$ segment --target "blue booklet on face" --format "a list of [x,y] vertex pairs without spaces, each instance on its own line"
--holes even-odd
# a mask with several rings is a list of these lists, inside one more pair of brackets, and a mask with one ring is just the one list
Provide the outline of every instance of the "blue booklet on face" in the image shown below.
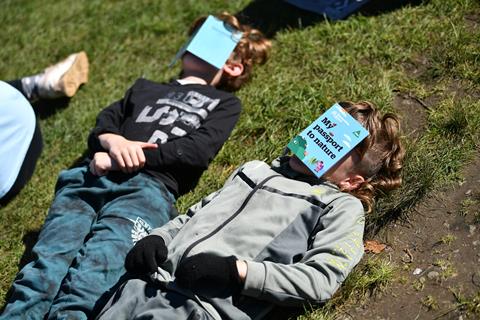
[[212,16],[208,16],[208,17],[198,30],[196,31],[183,47],[179,50],[171,64],[172,66],[187,51],[191,53],[210,64],[218,69],[222,68],[239,41],[242,37],[242,33],[226,23]]
[[370,0],[286,0],[286,2],[305,10],[314,12],[320,14],[324,14],[333,20],[342,19],[353,13],[369,1]]
[[289,142],[288,147],[318,178],[326,172],[340,160],[369,134],[367,130],[337,103],[336,103],[298,135]]

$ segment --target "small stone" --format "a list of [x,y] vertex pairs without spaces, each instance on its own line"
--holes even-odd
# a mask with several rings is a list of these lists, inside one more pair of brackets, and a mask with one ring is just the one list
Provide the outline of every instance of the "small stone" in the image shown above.
[[470,189],[466,191],[465,194],[465,195],[470,196],[472,194],[472,190]]
[[458,319],[459,320],[463,320],[463,316],[461,314]]
[[[450,224],[446,222],[442,225],[446,228],[449,229],[450,228]],[[450,212],[449,213],[450,215]]]
[[469,231],[470,235],[473,235],[475,232],[476,228],[477,227],[473,225],[469,225]]
[[413,275],[418,275],[423,271],[421,270],[423,269],[417,268],[413,271]]
[[452,252],[455,254],[460,252],[460,249],[457,249]]
[[429,273],[428,271],[427,277],[429,280],[433,280],[437,279],[440,275],[439,272],[435,271],[430,271]]
[[480,241],[478,240],[474,241],[472,243],[473,246],[476,246],[480,244]]

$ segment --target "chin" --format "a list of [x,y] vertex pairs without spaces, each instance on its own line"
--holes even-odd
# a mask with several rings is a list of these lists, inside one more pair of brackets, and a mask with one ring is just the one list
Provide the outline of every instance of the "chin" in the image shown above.
[[300,173],[307,175],[313,175],[312,173],[304,163],[299,159],[295,156],[291,156],[289,160],[289,164],[292,169],[297,172]]

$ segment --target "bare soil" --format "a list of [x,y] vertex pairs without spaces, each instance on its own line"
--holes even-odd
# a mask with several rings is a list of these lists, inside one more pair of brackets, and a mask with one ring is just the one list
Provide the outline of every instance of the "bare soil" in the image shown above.
[[409,221],[390,225],[379,239],[389,245],[383,253],[398,269],[398,279],[381,296],[373,297],[365,304],[346,311],[349,318],[358,319],[479,319],[464,305],[459,305],[458,296],[471,297],[480,291],[480,169],[480,152],[464,171],[464,180],[459,183],[432,194],[415,208],[409,216]]
[[[479,319],[479,315],[472,312],[465,304],[461,304],[462,299],[472,297],[480,292],[480,149],[463,171],[463,180],[455,185],[446,186],[432,193],[419,203],[408,216],[408,220],[389,225],[376,240],[388,245],[381,254],[397,267],[396,280],[386,291],[369,298],[366,303],[348,308],[343,315],[348,319],[454,319],[458,320]],[[429,110],[434,109],[442,97],[434,95],[422,100],[406,92],[396,92],[394,107],[401,116],[403,129],[408,138],[414,140],[421,136],[425,130]],[[428,69],[428,61],[420,57],[403,66],[412,77],[423,77]],[[462,97],[468,94],[478,96],[479,92],[465,93],[461,82],[447,85],[445,94],[454,97]]]

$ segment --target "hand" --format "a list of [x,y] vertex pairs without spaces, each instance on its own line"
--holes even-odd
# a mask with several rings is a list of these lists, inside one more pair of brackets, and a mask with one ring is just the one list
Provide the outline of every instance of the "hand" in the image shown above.
[[154,235],[149,235],[138,241],[126,256],[125,265],[126,270],[135,274],[141,274],[157,272],[159,266],[167,259],[168,251],[164,241],[160,236]]
[[105,152],[96,152],[93,158],[90,162],[89,166],[90,172],[94,175],[101,176],[106,175],[109,171],[118,170],[118,167],[111,157]]
[[233,256],[226,257],[222,257],[209,253],[201,253],[185,259],[184,262],[179,265],[175,273],[177,281],[183,286],[189,288],[193,288],[201,281],[213,282],[217,285],[226,287],[228,286],[234,289],[234,290],[240,288],[241,282],[237,266],[237,258]]
[[122,136],[110,133],[100,134],[99,138],[101,145],[108,150],[109,155],[116,161],[120,170],[125,173],[130,173],[135,172],[142,168],[145,164],[146,159],[143,150],[145,148],[153,149],[158,148],[157,144],[138,141],[132,141],[127,139]]

